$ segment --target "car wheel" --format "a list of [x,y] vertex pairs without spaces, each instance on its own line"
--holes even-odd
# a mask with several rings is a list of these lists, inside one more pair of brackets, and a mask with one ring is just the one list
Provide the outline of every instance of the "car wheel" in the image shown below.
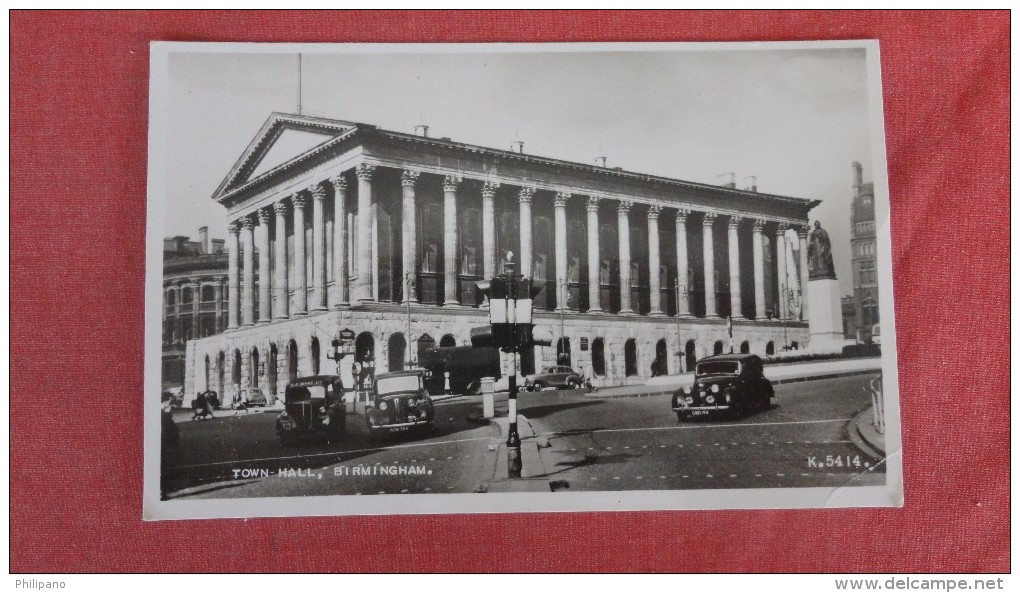
[[541,382],[535,382],[531,388],[535,391],[540,391],[544,390],[546,386],[545,383]]
[[685,414],[681,412],[677,412],[676,414],[677,416],[678,422],[683,423],[686,419]]

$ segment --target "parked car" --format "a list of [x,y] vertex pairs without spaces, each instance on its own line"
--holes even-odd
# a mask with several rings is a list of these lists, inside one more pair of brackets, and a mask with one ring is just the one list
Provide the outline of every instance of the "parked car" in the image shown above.
[[569,389],[574,389],[581,388],[584,384],[584,378],[578,373],[568,366],[552,366],[545,369],[541,372],[532,375],[526,379],[526,386],[529,391],[540,391],[546,388],[550,387],[558,389],[564,388]]
[[276,420],[276,431],[282,446],[287,446],[300,439],[307,438],[325,439],[328,443],[342,439],[345,433],[346,417],[346,407],[343,402],[344,388],[340,377],[335,375],[320,375],[295,379],[288,384],[284,393],[284,411],[280,413]]
[[268,405],[267,399],[262,389],[258,388],[248,390],[245,404],[248,406],[256,406],[263,407]]
[[724,354],[705,358],[697,362],[693,385],[682,387],[674,392],[672,398],[672,408],[680,421],[693,417],[706,416],[716,413],[727,413],[735,415],[768,409],[775,392],[770,381],[764,377],[762,360],[754,354]]
[[365,413],[366,424],[370,432],[402,432],[417,429],[432,430],[435,412],[433,403],[425,386],[425,371],[421,368],[380,374],[376,378]]

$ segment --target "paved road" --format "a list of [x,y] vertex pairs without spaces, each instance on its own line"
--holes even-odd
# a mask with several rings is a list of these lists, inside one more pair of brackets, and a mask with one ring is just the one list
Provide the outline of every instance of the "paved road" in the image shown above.
[[770,410],[737,420],[685,422],[680,424],[670,409],[669,395],[594,399],[572,391],[523,395],[520,412],[527,418],[536,434],[548,441],[549,447],[539,449],[544,470],[556,489],[584,490],[685,489],[839,486],[883,484],[884,468],[866,457],[848,440],[846,422],[871,402],[863,390],[868,377],[851,377],[780,385],[776,387],[777,399]]
[[348,415],[347,436],[341,443],[310,442],[282,449],[274,432],[275,413],[252,412],[196,422],[190,421],[190,413],[177,415],[181,444],[174,457],[168,461],[163,485],[168,498],[195,497],[243,497],[350,494],[473,492],[493,477],[495,459],[491,444],[498,441],[498,431],[488,425],[467,420],[478,405],[462,400],[437,403],[436,431],[426,438],[404,433],[383,437],[369,435],[361,415]]

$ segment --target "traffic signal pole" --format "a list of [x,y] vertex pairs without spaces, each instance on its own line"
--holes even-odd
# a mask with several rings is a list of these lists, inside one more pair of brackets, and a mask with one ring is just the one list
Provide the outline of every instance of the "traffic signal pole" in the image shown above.
[[522,469],[521,448],[521,442],[518,429],[517,408],[517,362],[518,340],[516,311],[518,283],[515,276],[512,262],[507,262],[507,276],[509,280],[507,284],[507,319],[511,336],[508,350],[509,360],[508,386],[509,390],[508,401],[508,418],[509,424],[507,441],[509,478],[520,478]]

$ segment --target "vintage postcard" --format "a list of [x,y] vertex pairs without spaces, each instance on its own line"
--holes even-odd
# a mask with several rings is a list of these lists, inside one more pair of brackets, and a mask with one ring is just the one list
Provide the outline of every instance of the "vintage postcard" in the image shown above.
[[902,506],[903,496],[887,179],[878,42],[675,44],[152,44],[146,290],[145,519],[360,514]]

